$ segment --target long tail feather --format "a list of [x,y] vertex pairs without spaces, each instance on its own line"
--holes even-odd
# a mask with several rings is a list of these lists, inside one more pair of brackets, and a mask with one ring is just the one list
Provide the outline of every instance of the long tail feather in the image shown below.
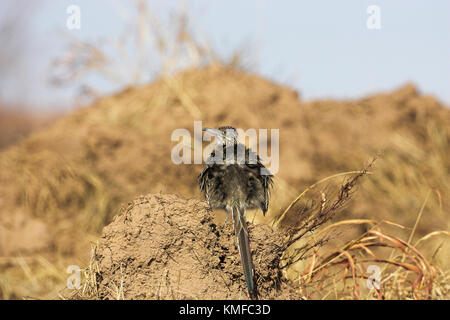
[[232,213],[234,224],[234,228],[240,255],[241,262],[246,283],[248,289],[249,295],[251,299],[257,299],[257,292],[255,283],[254,278],[254,269],[251,252],[250,246],[249,235],[246,221],[245,220],[245,211],[238,207],[237,208],[233,208]]

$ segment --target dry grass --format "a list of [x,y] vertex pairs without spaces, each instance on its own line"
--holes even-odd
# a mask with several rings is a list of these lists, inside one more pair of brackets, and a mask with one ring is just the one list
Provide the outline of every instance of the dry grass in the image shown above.
[[[396,223],[384,220],[379,222],[369,219],[344,220],[328,225],[324,225],[343,208],[350,199],[352,192],[360,178],[364,176],[375,163],[376,157],[361,171],[338,174],[325,178],[307,188],[278,216],[274,217],[274,223],[286,230],[287,238],[284,248],[285,252],[281,268],[285,269],[285,276],[298,284],[304,299],[449,299],[450,295],[450,271],[432,262],[450,235],[449,231],[434,231],[422,237],[413,244],[414,236],[421,219],[431,191],[426,195],[413,227],[409,228]],[[315,193],[319,201],[311,200],[301,206],[296,206],[307,193],[326,181],[341,176],[350,174],[354,176],[345,180],[335,197],[328,186]],[[444,238],[434,249],[428,260],[418,248],[435,237]],[[387,226],[402,230],[411,230],[407,240],[390,234],[385,230]],[[351,225],[363,225],[368,230],[359,236],[342,228]],[[299,219],[295,222],[283,226],[283,219],[290,210]],[[350,238],[340,247],[329,243],[339,237]]]
[[52,262],[40,255],[34,255],[25,257],[21,256],[11,257],[4,257],[0,258],[0,267],[2,271],[0,275],[0,299],[53,299],[57,297],[58,292],[68,276],[64,271],[69,262],[61,258],[56,262]]
[[[327,298],[338,299],[448,299],[450,293],[448,283],[449,273],[430,263],[419,250],[404,240],[389,235],[384,232],[380,223],[348,220],[335,224],[330,227],[337,227],[347,223],[370,223],[375,225],[359,239],[353,239],[341,248],[330,250],[321,254],[316,251],[309,257],[310,263],[303,271],[297,274],[295,281],[299,283],[302,292],[307,298],[323,299]],[[368,267],[373,266],[380,269],[379,287],[375,286],[374,270]],[[372,278],[372,288],[367,284]]]

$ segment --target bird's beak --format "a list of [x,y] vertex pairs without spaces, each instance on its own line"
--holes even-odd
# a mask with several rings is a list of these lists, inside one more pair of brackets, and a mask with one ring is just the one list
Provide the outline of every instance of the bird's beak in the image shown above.
[[220,130],[213,128],[202,128],[202,132],[203,131],[209,134],[217,137],[221,135],[221,134]]

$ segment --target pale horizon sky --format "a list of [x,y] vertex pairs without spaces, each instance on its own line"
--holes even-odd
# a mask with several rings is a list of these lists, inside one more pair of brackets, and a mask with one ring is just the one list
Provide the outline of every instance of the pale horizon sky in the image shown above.
[[[188,9],[194,30],[210,41],[215,49],[224,55],[229,55],[237,48],[244,46],[249,48],[249,59],[254,70],[260,75],[298,90],[303,100],[332,98],[337,99],[358,98],[374,93],[391,91],[412,81],[423,94],[432,95],[450,107],[450,1],[446,0],[384,0],[374,1],[356,0],[338,1],[326,0],[304,1],[213,1],[197,0],[180,2],[174,1],[153,0],[146,3],[155,15],[163,17],[183,5]],[[131,1],[111,0],[35,0],[33,10],[23,9],[29,31],[29,39],[24,54],[28,58],[17,65],[17,72],[1,77],[3,100],[30,105],[39,108],[51,107],[61,110],[67,110],[74,106],[77,83],[63,88],[56,88],[48,84],[48,72],[52,59],[61,55],[67,43],[62,33],[70,33],[81,39],[118,38],[124,27],[119,8],[127,7]],[[67,7],[74,4],[81,8],[81,29],[70,31],[66,29]],[[381,30],[369,30],[365,24],[369,16],[366,11],[369,5],[378,5],[381,11]],[[5,16],[7,7],[17,5],[23,1],[4,0],[0,5],[0,19]],[[93,78],[94,83],[104,94],[118,89]]]

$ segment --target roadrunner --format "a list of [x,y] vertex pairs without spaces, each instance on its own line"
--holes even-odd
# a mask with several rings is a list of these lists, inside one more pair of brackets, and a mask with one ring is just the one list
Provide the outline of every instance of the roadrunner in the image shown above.
[[216,129],[204,128],[206,132],[215,136],[217,145],[206,162],[206,166],[198,177],[200,189],[204,194],[207,201],[212,209],[224,209],[227,213],[227,220],[230,214],[233,218],[235,237],[236,235],[244,275],[250,298],[257,299],[257,292],[254,269],[250,247],[249,236],[245,214],[246,209],[261,209],[264,215],[268,208],[270,189],[272,185],[272,175],[262,164],[257,154],[238,142],[238,133],[233,127],[227,126]]

